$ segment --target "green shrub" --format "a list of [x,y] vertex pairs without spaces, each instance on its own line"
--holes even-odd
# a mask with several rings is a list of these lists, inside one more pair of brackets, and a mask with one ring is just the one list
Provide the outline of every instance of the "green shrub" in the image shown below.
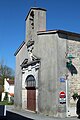
[[72,96],[75,101],[78,97],[78,93],[74,93]]

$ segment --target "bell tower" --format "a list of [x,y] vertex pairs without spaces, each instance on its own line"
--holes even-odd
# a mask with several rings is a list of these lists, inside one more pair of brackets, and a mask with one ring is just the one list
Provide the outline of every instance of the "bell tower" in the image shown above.
[[46,10],[41,8],[31,8],[25,20],[26,22],[26,42],[30,41],[34,41],[38,38],[36,38],[38,30],[39,31],[46,31]]

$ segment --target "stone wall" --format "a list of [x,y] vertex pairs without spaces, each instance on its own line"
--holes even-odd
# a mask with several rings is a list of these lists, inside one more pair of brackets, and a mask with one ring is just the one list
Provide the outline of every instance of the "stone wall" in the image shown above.
[[72,96],[74,93],[78,93],[80,96],[80,42],[75,39],[76,40],[68,40],[67,43],[67,53],[72,55],[74,58],[72,60],[72,64],[74,67],[74,69],[72,69],[72,74],[68,69],[68,92],[69,104],[71,104],[76,103],[72,100]]

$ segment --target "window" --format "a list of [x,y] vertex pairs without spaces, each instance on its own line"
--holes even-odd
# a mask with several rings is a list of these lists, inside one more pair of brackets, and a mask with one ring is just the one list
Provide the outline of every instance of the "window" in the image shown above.
[[36,87],[36,83],[35,79],[33,75],[29,75],[26,79],[25,83],[26,81],[26,87]]

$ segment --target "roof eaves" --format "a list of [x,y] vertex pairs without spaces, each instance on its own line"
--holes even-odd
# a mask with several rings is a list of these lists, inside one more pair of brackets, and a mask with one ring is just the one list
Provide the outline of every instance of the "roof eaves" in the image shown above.
[[59,30],[49,30],[45,31],[39,31],[38,30],[37,35],[49,34],[60,33],[65,34],[71,36],[80,37],[80,34],[79,33],[69,32],[71,31]]
[[67,31],[63,30],[59,30],[56,32],[61,33],[71,36],[80,37],[80,34],[78,33]]
[[23,41],[19,47],[14,54],[15,57],[17,54],[23,46],[25,43],[25,41]]
[[57,33],[57,30],[49,30],[47,31],[39,31],[38,30],[37,35],[48,34]]

